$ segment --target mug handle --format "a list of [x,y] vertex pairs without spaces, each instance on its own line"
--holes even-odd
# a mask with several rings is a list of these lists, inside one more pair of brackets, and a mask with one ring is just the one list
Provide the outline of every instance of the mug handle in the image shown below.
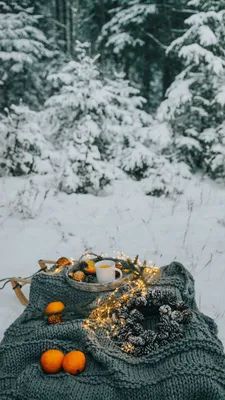
[[121,270],[118,268],[114,267],[114,270],[119,272],[120,273],[120,277],[114,280],[116,280],[121,279],[123,275]]

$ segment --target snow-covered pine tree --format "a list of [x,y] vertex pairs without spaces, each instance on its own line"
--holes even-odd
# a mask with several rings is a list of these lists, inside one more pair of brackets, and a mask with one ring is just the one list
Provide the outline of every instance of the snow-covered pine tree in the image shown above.
[[99,72],[94,59],[90,58],[87,54],[88,44],[82,44],[78,43],[76,48],[77,52],[77,61],[71,61],[63,67],[59,73],[50,75],[49,79],[52,83],[55,94],[46,101],[46,120],[49,125],[50,139],[58,152],[59,157],[52,160],[54,169],[59,171],[60,180],[59,183],[59,189],[69,194],[74,193],[96,193],[109,183],[113,176],[109,162],[104,158],[106,142],[103,137],[104,129],[104,107],[108,104],[107,93],[101,80]]
[[167,92],[167,98],[162,104],[158,112],[159,117],[170,122],[174,135],[174,145],[173,150],[179,160],[186,162],[196,172],[200,167],[213,178],[225,177],[225,132],[222,128],[224,119],[225,103],[225,9],[223,0],[191,0],[188,5],[196,11],[186,21],[189,28],[185,34],[171,44],[168,51],[177,53],[183,64],[183,70],[178,76]]
[[[133,175],[141,175],[141,171],[145,169],[147,156],[139,153],[140,159],[131,165],[128,160],[135,147],[134,142],[139,138],[145,139],[147,127],[152,122],[152,118],[142,110],[144,99],[139,96],[139,91],[131,87],[128,82],[118,76],[116,80],[110,80],[101,76],[96,62],[97,57],[93,59],[87,55],[88,44],[77,43],[77,50],[78,54],[77,61],[71,61],[60,72],[49,77],[55,86],[59,85],[59,93],[51,97],[47,102],[47,113],[53,125],[52,140],[59,148],[64,149],[64,157],[60,159],[63,164],[60,188],[68,193],[76,192],[81,193],[91,192],[96,193],[112,180],[119,172],[119,167]],[[131,151],[124,152],[129,146]],[[145,154],[148,148],[144,148]]]
[[133,178],[138,180],[142,179],[152,162],[152,152],[150,148],[152,141],[150,133],[150,128],[153,123],[153,118],[143,109],[146,101],[140,94],[139,90],[131,86],[128,81],[124,78],[123,74],[116,74],[114,80],[104,79],[105,88],[108,93],[108,98],[109,102],[105,108],[105,119],[104,124],[106,128],[104,136],[106,140],[110,143],[108,151],[108,156],[111,161],[115,162],[116,166],[124,171]]
[[31,110],[26,106],[21,105],[17,106],[11,106],[11,107],[6,116],[0,115],[1,142],[0,157],[0,176],[10,175],[15,176],[27,175],[31,173],[46,174],[51,172],[51,165],[49,161],[49,146],[46,142],[42,130],[41,130],[38,122],[40,118],[39,114]]
[[[153,119],[142,109],[145,101],[139,94],[138,90],[130,86],[128,81],[124,80],[121,76],[117,76],[113,81],[101,76],[96,63],[96,58],[89,57],[87,53],[87,44],[77,44],[78,60],[69,62],[60,72],[49,77],[56,92],[46,103],[46,116],[50,132],[50,139],[58,151],[59,157],[52,160],[54,169],[60,171],[60,189],[68,193],[96,193],[113,179],[121,176],[121,169],[135,179],[141,179],[149,176],[149,171],[155,171],[156,178],[155,183],[164,173],[162,165],[166,162],[165,157],[161,156],[157,137],[158,129],[151,130]],[[161,186],[159,195],[164,193]],[[152,193],[157,194],[152,189]]]
[[20,98],[26,103],[37,107],[41,100],[43,87],[42,80],[43,69],[39,64],[41,60],[51,56],[51,52],[47,48],[47,40],[45,35],[36,27],[41,16],[33,15],[33,7],[28,7],[29,1],[27,0],[18,1],[12,0],[7,2],[3,1],[0,2],[0,111],[6,107],[10,107],[11,104],[19,104]]

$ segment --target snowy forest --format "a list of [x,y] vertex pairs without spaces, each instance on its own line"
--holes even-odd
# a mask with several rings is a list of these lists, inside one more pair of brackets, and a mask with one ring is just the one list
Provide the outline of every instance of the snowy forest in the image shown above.
[[61,0],[6,0],[0,2],[0,177],[32,175],[45,175],[51,178],[56,190],[68,193],[91,193],[99,196],[113,181],[125,178],[142,182],[144,191],[147,195],[168,197],[182,193],[186,181],[197,173],[223,183],[225,178],[225,0]]

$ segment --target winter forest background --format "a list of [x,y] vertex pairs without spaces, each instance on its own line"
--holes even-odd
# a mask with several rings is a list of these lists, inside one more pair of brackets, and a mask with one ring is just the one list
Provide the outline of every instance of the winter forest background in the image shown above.
[[225,6],[224,0],[66,0],[19,0],[0,1],[0,176],[44,175],[51,177],[56,189],[68,193],[84,193],[101,194],[111,182],[125,177],[143,182],[143,189],[146,194],[154,196],[173,196],[181,193],[187,181],[196,173],[221,181],[225,178]]

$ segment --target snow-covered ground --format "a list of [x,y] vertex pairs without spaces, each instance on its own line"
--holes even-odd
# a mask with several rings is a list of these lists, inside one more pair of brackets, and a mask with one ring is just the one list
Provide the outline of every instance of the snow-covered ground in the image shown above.
[[[141,259],[151,260],[158,266],[165,265],[176,259],[185,265],[194,276],[196,283],[196,298],[201,311],[215,319],[219,327],[219,336],[225,345],[225,190],[211,182],[198,179],[188,181],[184,194],[175,200],[161,199],[145,196],[140,183],[128,181],[115,183],[112,194],[98,198],[91,195],[64,195],[45,191],[41,179],[37,177],[35,182],[41,189],[37,191],[28,184],[28,179],[9,178],[0,180],[0,247],[1,261],[0,278],[15,276],[27,277],[38,269],[37,259],[57,259],[61,256],[76,258],[88,249],[98,253],[103,252],[111,254],[119,250],[130,256],[139,255]],[[4,331],[24,309],[8,284],[0,293],[0,338],[2,338]]]

